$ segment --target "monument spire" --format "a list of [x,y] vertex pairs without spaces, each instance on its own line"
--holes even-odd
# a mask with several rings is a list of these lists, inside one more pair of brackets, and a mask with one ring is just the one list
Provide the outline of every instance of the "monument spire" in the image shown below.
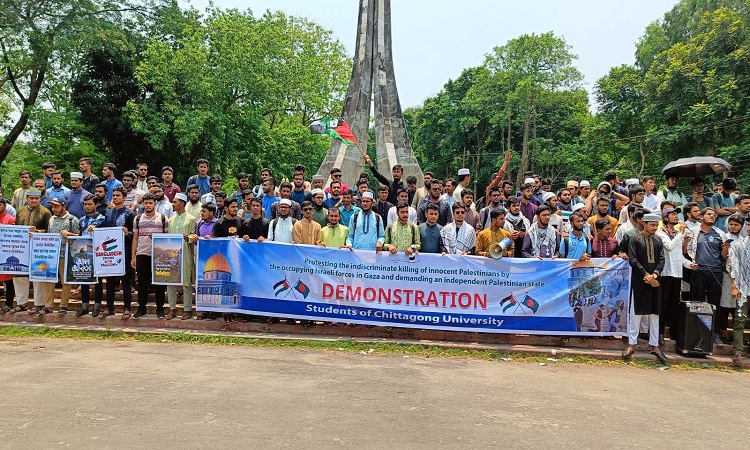
[[[362,150],[366,152],[372,102],[374,92],[374,105],[377,169],[386,176],[390,178],[391,168],[400,163],[404,170],[402,180],[411,175],[416,176],[419,183],[423,175],[412,149],[407,133],[396,86],[392,55],[391,22],[390,0],[360,0],[356,45],[351,78],[342,114],[358,141]],[[334,139],[318,172],[327,178],[332,167],[340,168],[347,184],[354,185],[364,163],[360,150]]]

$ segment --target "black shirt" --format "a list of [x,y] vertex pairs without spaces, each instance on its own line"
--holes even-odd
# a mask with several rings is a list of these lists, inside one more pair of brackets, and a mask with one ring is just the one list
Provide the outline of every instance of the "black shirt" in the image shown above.
[[[238,235],[242,226],[242,221],[237,217],[231,220],[226,218],[227,217],[222,217],[215,222],[211,235],[214,237],[229,237],[233,236]],[[235,228],[234,232],[230,232],[230,228]]]
[[241,227],[239,235],[244,237],[246,235],[251,239],[257,240],[260,235],[267,239],[269,230],[269,225],[270,221],[268,219],[261,217],[258,219],[254,219],[251,217],[244,221]]

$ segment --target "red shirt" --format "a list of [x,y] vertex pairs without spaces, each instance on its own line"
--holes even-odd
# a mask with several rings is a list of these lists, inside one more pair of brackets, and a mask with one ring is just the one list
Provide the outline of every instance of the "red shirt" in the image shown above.
[[177,193],[181,193],[181,188],[177,185],[173,183],[170,185],[164,185],[164,193],[165,195],[169,200],[171,202],[173,201],[175,196]]

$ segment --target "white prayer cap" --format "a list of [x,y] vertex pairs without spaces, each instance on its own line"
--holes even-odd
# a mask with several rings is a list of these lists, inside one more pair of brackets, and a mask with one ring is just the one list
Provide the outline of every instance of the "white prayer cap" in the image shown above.
[[470,175],[470,170],[467,168],[463,168],[458,170],[458,175],[461,176],[466,175]]
[[547,202],[550,199],[556,196],[554,193],[550,192],[543,192],[542,195],[542,200],[543,202]]
[[189,202],[188,201],[188,197],[183,193],[179,193],[175,194],[175,199],[177,199],[182,201],[185,203]]
[[292,203],[291,204],[291,200],[287,199],[281,199],[279,203],[281,204],[279,205],[287,205],[291,207]]
[[583,203],[578,203],[574,205],[573,205],[571,209],[572,209],[572,212],[574,212],[585,207],[585,204]]
[[528,183],[533,184],[535,183],[535,179],[530,177],[525,179],[524,180],[524,184]]
[[625,182],[626,186],[636,185],[640,184],[638,179],[636,178],[630,178],[632,179],[627,179]]
[[661,219],[660,215],[655,213],[648,213],[650,214],[645,214],[643,217],[644,222],[659,222]]
[[81,172],[72,172],[70,174],[70,178],[72,179],[74,178],[82,180],[85,178]]
[[372,192],[368,191],[366,191],[361,194],[361,198],[368,198],[372,199],[374,198]]
[[590,188],[590,182],[587,180],[582,180],[580,183],[579,187],[581,188],[588,187]]
[[324,179],[323,175],[318,174],[314,174],[316,175],[313,175],[312,180],[322,180]]
[[316,188],[311,191],[311,195],[314,196],[318,194],[324,194],[324,191],[322,189]]

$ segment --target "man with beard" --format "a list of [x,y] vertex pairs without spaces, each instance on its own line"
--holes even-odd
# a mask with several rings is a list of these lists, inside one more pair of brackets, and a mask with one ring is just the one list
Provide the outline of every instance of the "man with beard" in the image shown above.
[[126,194],[125,203],[125,207],[136,211],[141,197],[145,195],[145,192],[137,188],[135,182],[137,178],[136,174],[132,172],[125,172],[122,176],[122,184]]
[[361,201],[362,209],[354,214],[349,223],[349,233],[346,242],[346,246],[351,249],[381,251],[384,240],[384,226],[382,217],[372,209],[373,201],[372,193],[366,192],[362,194]]
[[[639,207],[644,207],[643,204],[644,199],[645,191],[642,185],[631,185],[628,190],[630,202],[627,205],[634,204]],[[621,224],[628,222],[628,216],[627,207],[622,207],[617,221]]]
[[[373,210],[380,215],[383,219],[387,218],[388,211],[393,207],[393,204],[387,201],[389,193],[388,187],[384,185],[380,185],[377,190],[377,200],[378,201],[374,202]],[[428,182],[428,187],[430,182]]]
[[522,257],[523,241],[527,231],[530,227],[530,222],[521,212],[519,198],[512,196],[505,201],[506,211],[506,219],[505,223],[508,228],[505,228],[512,233],[511,239],[513,240],[514,253],[513,256],[518,258]]
[[87,157],[79,158],[78,167],[79,165],[79,170],[83,175],[82,188],[89,192],[93,192],[94,188],[100,183],[98,176],[94,175],[91,170],[92,166],[92,162],[91,158]]
[[[412,259],[421,250],[421,244],[419,231],[416,224],[408,220],[410,215],[409,206],[407,201],[400,201],[394,208],[396,209],[398,220],[389,226],[385,231],[384,249],[394,254],[399,251],[403,252]],[[401,192],[405,194],[405,188]]]
[[268,237],[269,227],[269,219],[262,217],[262,200],[255,198],[249,200],[251,216],[242,223],[240,234],[245,242],[250,242],[251,239],[261,242]]
[[324,201],[324,205],[328,210],[338,207],[341,200],[342,184],[339,180],[335,180],[330,183],[329,190],[329,197]]
[[444,226],[441,231],[441,235],[443,243],[446,248],[446,253],[463,255],[474,254],[476,246],[476,232],[472,227],[464,222],[464,218],[466,211],[465,206],[460,204],[454,204],[452,208],[452,217],[453,221]]
[[342,223],[351,229],[350,225],[350,221],[353,215],[362,210],[357,206],[353,205],[353,192],[349,189],[342,192],[341,204],[339,208],[341,215],[341,223]]
[[498,210],[503,208],[502,199],[502,193],[499,187],[494,187],[489,190],[489,200],[488,205],[480,210],[478,224],[478,232],[490,226],[491,219],[489,213],[493,210]]
[[[489,227],[479,232],[476,238],[476,249],[475,254],[481,256],[490,257],[489,246],[494,243],[498,243],[507,238],[511,239],[511,246],[506,248],[504,256],[512,256],[514,252],[512,244],[513,241],[511,233],[504,229],[504,222],[506,213],[504,209],[490,211],[490,217],[491,221]],[[466,204],[463,208],[467,209]]]
[[[702,220],[700,226],[686,231],[683,247],[683,252],[691,263],[690,267],[692,271],[691,280],[691,299],[696,302],[707,302],[719,307],[722,288],[722,273],[724,262],[728,256],[729,244],[725,233],[716,226],[717,218],[716,210],[712,208],[707,208],[703,211]],[[718,317],[715,330],[720,330],[727,325],[720,323]],[[714,343],[718,345],[722,344],[721,340],[717,334],[714,334]]]
[[318,188],[314,188],[311,192],[312,201],[313,205],[313,214],[312,218],[323,227],[327,226],[328,220],[328,209],[324,207],[324,203],[325,193],[322,189]]
[[94,189],[94,200],[96,211],[100,214],[104,215],[106,211],[109,206],[106,201],[107,187],[101,183],[96,185]]
[[[126,272],[124,276],[115,276],[106,278],[107,291],[107,309],[111,312],[115,311],[114,306],[115,292],[117,287],[121,282],[123,287],[122,291],[124,304],[124,310],[122,315],[122,319],[127,319],[131,317],[131,311],[130,311],[132,299],[131,280],[135,280],[135,272],[132,266],[131,251],[135,213],[130,209],[125,207],[125,192],[123,186],[119,186],[113,189],[112,200],[112,207],[107,209],[104,215],[105,219],[103,227],[118,227],[122,228],[125,238],[124,252]],[[95,306],[93,315],[98,317],[99,311]]]
[[174,200],[176,194],[182,192],[179,186],[173,182],[173,171],[172,167],[168,166],[164,166],[161,171],[162,183],[164,187],[164,191],[165,195],[170,202]]
[[268,240],[276,242],[293,243],[293,228],[297,220],[291,216],[291,200],[287,199],[280,199],[277,209],[278,211],[278,216],[270,221],[269,226],[269,236]]
[[312,201],[309,191],[305,189],[305,185],[304,174],[301,172],[295,171],[293,177],[293,188],[290,197],[291,200],[301,205],[305,201]]
[[[748,317],[748,313],[750,304],[750,237],[745,236],[731,245],[728,256],[728,267],[731,280],[731,294],[737,305],[735,312],[733,324],[733,351],[734,355],[733,360],[734,365],[739,368],[743,367],[744,339],[744,333],[745,323]],[[747,234],[750,230],[750,221],[745,221],[744,229]]]
[[[746,223],[750,218],[750,194],[741,194],[736,198],[735,203],[736,215],[743,219]],[[743,237],[747,236],[747,227],[741,227],[740,236]]]
[[[52,207],[52,216],[49,222],[47,232],[50,233],[60,234],[63,238],[62,245],[65,245],[68,236],[76,236],[80,235],[80,228],[79,219],[68,212],[64,198],[56,198],[51,201]],[[40,286],[39,299],[37,303],[37,284],[35,281],[34,288],[35,305],[39,306],[35,316],[40,317],[50,312],[54,305],[54,296],[55,282],[49,282],[39,283]],[[70,298],[72,285],[68,284],[62,284],[61,300],[59,314],[64,316],[67,312],[67,308]],[[64,279],[64,262],[65,253],[61,250],[58,265],[58,282],[63,283]]]
[[521,186],[520,199],[520,210],[524,217],[531,223],[536,215],[537,205],[532,201],[532,197],[534,193],[534,184],[527,182]]
[[[365,154],[364,159],[369,166],[371,171],[378,181],[389,188],[389,192],[388,201],[395,205],[398,201],[397,196],[399,189],[404,189],[404,184],[401,180],[403,173],[403,169],[401,165],[397,164],[392,167],[392,174],[393,180],[389,180],[382,175],[375,167],[369,156]],[[407,193],[407,200],[408,198],[408,191]]]
[[312,245],[316,245],[318,240],[321,227],[319,224],[312,219],[313,209],[312,203],[308,201],[303,201],[302,207],[303,215],[302,219],[296,222],[293,227],[293,244]]
[[218,219],[214,225],[210,236],[214,238],[227,237],[236,237],[240,236],[240,230],[243,222],[237,217],[238,207],[236,199],[227,199],[225,202],[225,211],[223,216]]
[[[139,214],[134,220],[131,267],[136,270],[138,277],[138,309],[133,318],[138,319],[146,315],[148,299],[150,289],[154,289],[156,306],[156,314],[158,319],[164,319],[165,287],[161,285],[153,285],[152,280],[152,235],[167,232],[167,218],[156,210],[156,197],[150,193],[143,196],[143,213]],[[103,315],[110,315],[114,313],[114,309],[110,310],[109,308],[103,312]]]
[[339,224],[340,216],[340,212],[338,208],[332,208],[328,210],[328,224],[321,229],[318,244],[320,246],[331,248],[342,248],[346,246],[346,240],[348,237],[348,227]]
[[660,218],[658,214],[648,213],[643,218],[643,230],[629,239],[628,254],[629,263],[633,271],[632,281],[632,299],[628,324],[628,346],[623,352],[622,357],[627,360],[633,355],[641,325],[644,319],[648,320],[649,326],[649,344],[652,348],[651,354],[655,356],[660,362],[666,364],[668,360],[659,347],[659,314],[661,307],[661,298],[660,279],[665,263],[664,251],[662,241],[654,235],[657,230]]
[[312,177],[311,186],[311,191],[317,189],[323,190],[324,195],[323,201],[328,200],[329,196],[329,192],[324,189],[324,181],[325,181],[323,176],[319,174],[317,174]]
[[193,184],[188,186],[186,190],[188,198],[188,202],[186,205],[186,211],[190,214],[197,218],[201,215],[202,204],[200,201],[200,189],[198,185]]
[[[195,283],[195,244],[190,241],[190,235],[194,232],[196,225],[196,218],[185,211],[185,207],[188,201],[186,194],[178,193],[172,203],[174,214],[168,221],[168,232],[172,234],[179,234],[183,236],[182,249],[182,276],[183,298],[183,314],[180,320],[186,320],[192,318],[193,287]],[[176,305],[177,297],[177,287],[170,284],[167,288],[167,299],[170,310],[166,320],[171,320],[177,317]]]
[[560,235],[549,225],[551,214],[550,206],[543,205],[538,207],[536,211],[537,221],[532,224],[525,236],[523,242],[522,257],[542,259],[547,258],[555,258],[559,255],[560,241]]
[[610,205],[611,201],[609,197],[604,195],[599,195],[596,199],[595,205],[597,214],[593,214],[589,217],[587,221],[592,229],[594,228],[596,220],[601,218],[609,220],[612,227],[613,233],[617,234],[617,229],[619,225],[619,221],[615,218],[609,215]]
[[[440,226],[445,226],[452,221],[451,207],[449,205],[448,201],[442,197],[443,188],[440,180],[432,179],[429,185],[429,193],[425,200],[422,201],[417,211],[417,223],[422,223],[426,222],[426,207],[430,204],[434,204],[438,207],[439,215],[437,222]],[[391,214],[389,211],[388,223],[391,224]]]
[[144,192],[148,190],[147,182],[148,174],[148,165],[142,162],[137,164],[135,172],[136,178],[133,185],[136,188]]
[[667,323],[671,330],[675,330],[677,326],[677,310],[681,295],[681,289],[684,259],[682,249],[686,228],[684,224],[678,226],[680,209],[666,208],[661,213],[664,226],[655,233],[656,237],[660,239],[664,247],[665,263],[661,278],[662,299],[660,312],[659,327],[660,344],[664,343],[664,333]]
[[156,200],[156,205],[155,207],[156,211],[163,215],[168,219],[174,215],[174,211],[172,203],[166,197],[164,191],[163,184],[157,183],[151,190],[151,192],[154,196]]
[[618,242],[612,237],[611,230],[611,223],[606,219],[598,219],[595,224],[596,235],[592,242],[592,256],[596,258],[615,258],[618,254]]
[[273,177],[269,177],[264,179],[261,185],[262,189],[262,197],[255,195],[261,198],[263,207],[266,212],[266,217],[271,217],[272,210],[272,205],[280,200],[280,197],[276,196],[276,181]]
[[572,200],[572,195],[571,190],[566,187],[559,190],[556,195],[558,199],[557,209],[560,211],[572,212],[573,203]]
[[411,205],[414,208],[418,210],[423,200],[429,195],[430,185],[430,181],[434,178],[434,174],[431,172],[424,172],[424,186],[417,189],[415,193],[413,201]]
[[82,188],[83,173],[77,172],[70,172],[70,178],[71,188],[65,197],[69,212],[75,217],[78,218],[82,217],[85,213],[83,206],[84,198],[91,193]]
[[[289,199],[291,203],[291,209],[290,216],[297,220],[301,220],[302,214],[300,204],[292,200],[291,199],[292,188],[292,184],[287,182],[282,182],[279,188],[279,195],[280,199]],[[271,220],[275,219],[278,215],[278,210],[279,202],[275,202],[271,207],[271,214],[270,218]]]
[[[659,201],[669,200],[673,202],[675,208],[679,208],[686,204],[687,202],[686,196],[677,190],[679,179],[676,175],[666,175],[666,188],[656,193]],[[680,214],[680,220],[684,220],[682,214]]]
[[249,178],[247,174],[243,172],[237,174],[236,178],[238,185],[238,189],[228,196],[236,199],[238,204],[241,205],[244,200],[244,191],[249,188]]
[[[403,188],[398,191],[397,196],[398,203],[407,203],[408,215],[408,222],[415,224],[421,223],[418,220],[418,215],[415,209],[408,205],[408,192]],[[389,210],[386,222],[389,226],[397,222],[398,218],[397,208],[395,206]]]
[[692,194],[687,197],[688,202],[696,202],[701,209],[712,206],[711,197],[704,195],[704,188],[705,186],[703,178],[695,177],[691,181]]
[[[79,220],[79,225],[82,236],[93,236],[94,229],[104,226],[105,217],[97,211],[95,203],[95,198],[93,194],[89,194],[84,199],[83,205],[85,213]],[[81,306],[75,315],[78,317],[89,314],[90,294],[90,287],[87,283],[80,286],[81,300]],[[94,307],[99,311],[103,297],[103,278],[98,278],[95,288]]]
[[588,237],[584,232],[584,219],[580,212],[575,211],[571,215],[569,221],[571,228],[571,232],[561,240],[560,255],[562,258],[571,259],[582,261],[586,261],[590,260],[592,252],[592,247]]
[[465,222],[469,223],[474,229],[479,229],[479,216],[478,212],[473,209],[474,203],[474,193],[472,189],[467,188],[461,191],[461,201],[464,205],[466,209],[466,213]]
[[66,194],[68,193],[69,189],[63,185],[64,178],[63,177],[62,172],[56,170],[52,174],[51,178],[52,186],[47,189],[47,193],[48,201],[55,199],[60,199],[65,198]]

